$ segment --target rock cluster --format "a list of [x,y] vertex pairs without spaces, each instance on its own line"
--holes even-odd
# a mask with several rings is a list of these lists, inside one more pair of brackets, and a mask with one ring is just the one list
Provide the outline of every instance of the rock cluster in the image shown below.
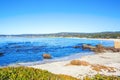
[[99,44],[95,46],[91,46],[91,45],[84,44],[82,47],[82,49],[89,49],[97,53],[108,52],[106,51],[116,52],[120,52],[120,48],[108,47],[104,47],[103,45]]
[[69,65],[82,66],[91,66],[92,70],[94,70],[98,72],[102,71],[103,70],[109,72],[115,72],[115,68],[113,67],[106,66],[98,64],[92,64],[88,62],[81,60],[72,60]]

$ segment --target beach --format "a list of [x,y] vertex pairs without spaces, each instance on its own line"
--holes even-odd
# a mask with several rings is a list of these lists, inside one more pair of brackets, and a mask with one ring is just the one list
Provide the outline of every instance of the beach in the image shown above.
[[[85,66],[83,65],[72,65],[70,64],[71,60],[65,61],[53,62],[51,63],[41,64],[30,66],[28,67],[31,67],[39,69],[47,70],[55,74],[62,74],[69,75],[75,77],[79,79],[83,78],[85,76],[92,76],[98,73],[100,74],[109,75],[120,76],[120,52],[115,53],[111,52],[105,52],[107,53],[102,53],[93,55],[89,55],[81,57],[82,58],[76,58],[76,60],[85,61],[89,63],[90,65]],[[94,70],[92,66],[95,65],[103,66],[103,70],[102,67],[100,71],[98,71]],[[104,69],[104,67],[107,68],[105,67],[112,69],[110,70],[108,69]]]
[[[66,38],[43,38],[31,39],[26,39],[24,37],[24,41],[25,40],[27,41],[23,43],[23,38],[19,38],[16,40],[14,40],[15,38],[13,40],[14,43],[6,43],[6,45],[3,45],[2,48],[4,47],[3,51],[15,51],[10,53],[11,56],[5,56],[7,55],[2,56],[1,60],[1,64],[3,64],[6,62],[4,61],[12,63],[12,62],[9,61],[13,59],[13,64],[8,65],[9,66],[25,66],[39,69],[46,70],[52,73],[57,74],[62,74],[74,77],[79,79],[83,79],[83,77],[88,76],[92,77],[93,76],[97,74],[109,75],[120,76],[120,52],[114,52],[115,49],[116,51],[116,48],[112,48],[114,50],[110,50],[111,46],[118,47],[119,50],[120,46],[119,44],[120,39],[83,39],[77,38],[72,39]],[[84,43],[94,45],[99,45],[100,49],[102,46],[109,47],[110,47],[110,48],[107,52],[107,48],[105,52],[99,53],[99,50],[98,53],[97,53],[93,51],[89,51],[88,49],[81,49],[84,47],[82,47]],[[49,51],[51,57],[53,57],[54,58],[48,59],[44,59],[42,55],[42,50],[43,52],[47,51],[47,52]],[[27,61],[29,62],[24,62],[24,58]],[[36,61],[32,61],[31,59],[36,60]],[[35,59],[39,59],[38,63],[37,60]],[[7,58],[8,60],[3,60]],[[15,63],[17,61],[18,59],[18,63]],[[16,56],[19,56],[17,59]],[[11,38],[10,40],[12,41]],[[18,40],[18,42],[16,41]],[[100,44],[101,42],[101,46]],[[21,55],[22,53],[22,57]],[[75,59],[75,63],[74,61]],[[72,62],[73,60],[73,64]],[[77,60],[77,64],[76,62]],[[7,39],[6,40],[7,42]],[[39,42],[36,42],[37,41]],[[40,44],[41,43],[43,44]],[[19,62],[20,61],[22,62]],[[7,63],[6,65],[7,66]]]

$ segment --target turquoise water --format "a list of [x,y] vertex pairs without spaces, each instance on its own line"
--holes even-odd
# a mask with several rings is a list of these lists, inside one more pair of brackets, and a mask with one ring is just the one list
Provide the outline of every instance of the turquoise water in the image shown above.
[[77,57],[79,52],[79,56],[94,54],[90,52],[92,51],[86,50],[82,50],[82,48],[75,48],[72,46],[82,46],[82,44],[89,44],[94,45],[101,44],[105,46],[113,46],[114,44],[114,42],[112,41],[96,40],[91,40],[76,38],[0,38],[0,52],[5,54],[2,56],[0,56],[0,66],[6,66],[12,64],[20,63],[33,62],[40,61],[38,62],[43,62],[44,60],[42,56],[42,54],[47,53],[51,54],[52,58],[52,59],[46,61],[51,61],[51,60],[53,61],[57,59],[61,59],[65,58],[70,59],[71,57],[71,59],[75,57],[74,55],[77,55],[76,57]]

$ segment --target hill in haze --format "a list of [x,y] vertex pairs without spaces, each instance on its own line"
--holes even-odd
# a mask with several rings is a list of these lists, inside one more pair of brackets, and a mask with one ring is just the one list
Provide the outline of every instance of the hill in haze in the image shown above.
[[57,33],[45,34],[26,34],[12,35],[0,35],[0,37],[32,37],[30,38],[37,37],[73,37],[86,38],[115,38],[120,39],[120,31],[115,31],[117,32],[104,32],[90,33],[80,33],[66,32]]

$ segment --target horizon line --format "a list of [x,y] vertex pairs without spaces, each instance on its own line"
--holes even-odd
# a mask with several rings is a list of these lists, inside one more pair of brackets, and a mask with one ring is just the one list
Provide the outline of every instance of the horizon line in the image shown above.
[[120,32],[120,31],[100,31],[96,32],[61,32],[49,33],[24,33],[12,34],[0,34],[1,35],[41,35],[48,34],[52,34],[65,33],[87,33],[85,34],[90,33],[97,33],[110,32]]

